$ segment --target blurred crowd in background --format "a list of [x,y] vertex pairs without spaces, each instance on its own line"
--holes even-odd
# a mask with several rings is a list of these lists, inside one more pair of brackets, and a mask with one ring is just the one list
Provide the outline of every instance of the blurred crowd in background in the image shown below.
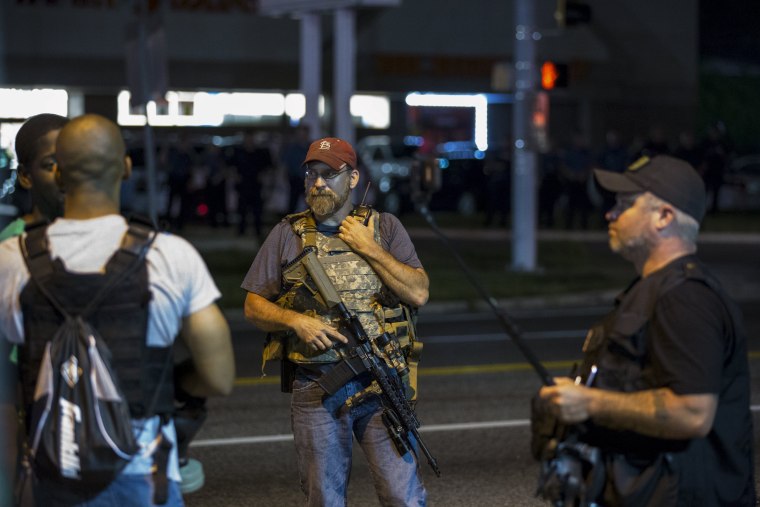
[[[304,209],[302,163],[310,142],[306,127],[295,127],[285,133],[262,130],[248,130],[224,136],[183,131],[160,134],[157,139],[156,174],[156,208],[159,218],[172,230],[180,232],[189,224],[229,229],[237,234],[263,238],[265,226],[283,215]],[[728,195],[720,197],[734,154],[727,133],[721,124],[715,124],[700,139],[690,132],[668,133],[656,126],[646,136],[626,142],[615,130],[608,130],[602,146],[592,146],[581,132],[575,133],[569,145],[552,149],[539,156],[537,177],[539,226],[545,228],[586,229],[604,227],[603,213],[612,206],[613,197],[597,186],[591,173],[595,167],[620,172],[639,157],[669,154],[686,160],[703,175],[708,192],[709,213],[719,212],[723,204],[734,205]],[[432,210],[482,215],[484,226],[509,227],[512,143],[506,141],[482,153],[464,156],[445,164],[439,199],[434,196]],[[140,135],[134,135],[130,150],[134,167],[133,177],[123,185],[122,205],[124,214],[148,212],[147,174]],[[384,209],[383,193],[394,191],[404,194],[402,204],[386,210],[402,215],[413,210],[408,185],[397,180],[391,186],[375,184],[365,196],[364,187],[355,198]],[[21,189],[16,189],[15,204],[23,211],[26,197]],[[363,172],[371,164],[358,152]],[[375,174],[369,171],[363,181],[376,179]]]
[[[562,216],[559,227],[587,229],[590,225],[590,217],[604,212],[614,205],[614,195],[597,186],[591,170],[598,168],[610,171],[622,172],[631,164],[642,156],[670,155],[687,161],[702,175],[708,194],[708,212],[714,213],[719,211],[721,190],[734,153],[723,124],[717,124],[709,127],[703,139],[697,139],[693,133],[685,131],[678,133],[676,142],[672,143],[667,133],[661,127],[653,127],[647,137],[626,143],[616,130],[607,130],[603,146],[592,147],[580,132],[575,133],[569,146],[547,153],[542,157],[539,196],[539,225],[545,227],[554,227],[558,214]],[[558,213],[557,207],[562,207],[562,212]]]

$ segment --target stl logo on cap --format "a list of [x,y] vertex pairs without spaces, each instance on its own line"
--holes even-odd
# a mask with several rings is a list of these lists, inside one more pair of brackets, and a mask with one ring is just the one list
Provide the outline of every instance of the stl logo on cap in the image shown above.
[[331,146],[330,142],[326,140],[322,140],[320,143],[319,149],[322,150],[330,150]]

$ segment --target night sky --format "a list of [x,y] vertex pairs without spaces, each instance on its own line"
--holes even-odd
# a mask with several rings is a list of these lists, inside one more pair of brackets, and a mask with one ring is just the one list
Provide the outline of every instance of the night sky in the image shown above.
[[703,58],[719,58],[739,62],[760,64],[760,14],[760,0],[700,0],[700,53]]

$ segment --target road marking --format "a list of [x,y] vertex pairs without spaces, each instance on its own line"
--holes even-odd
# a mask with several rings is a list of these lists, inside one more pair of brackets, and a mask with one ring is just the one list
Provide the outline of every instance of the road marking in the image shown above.
[[[510,317],[521,320],[542,318],[565,317],[577,317],[602,316],[610,311],[611,306],[596,306],[557,308],[519,308],[508,311]],[[434,322],[438,323],[443,322],[464,322],[497,321],[497,319],[492,312],[484,311],[471,312],[437,313],[438,312],[420,313],[418,318],[420,323]]]
[[[427,425],[421,426],[419,430],[422,433],[426,433],[452,431],[462,431],[482,429],[488,429],[508,427],[516,427],[527,426],[531,422],[527,419],[517,419],[515,420],[509,420],[480,422]],[[272,443],[277,442],[292,441],[294,438],[292,434],[278,434],[265,436],[196,440],[189,445],[192,447],[209,447],[252,444]]]
[[457,431],[461,431],[481,429],[489,429],[507,427],[518,427],[530,425],[530,419],[517,419],[515,420],[507,420],[482,422],[460,423],[429,425],[421,426],[419,431],[422,433],[434,432]]
[[[468,334],[426,336],[424,340],[424,344],[435,343],[468,343],[489,342],[512,341],[510,337],[504,332],[498,333]],[[526,340],[569,338],[584,338],[588,332],[586,328],[576,330],[564,330],[548,331],[526,332],[521,333],[522,338]]]
[[292,441],[294,438],[292,434],[278,434],[280,435],[275,435],[248,437],[196,440],[191,442],[190,447],[211,447],[237,445],[255,444],[279,442],[288,441]]
[[[501,363],[497,364],[452,366],[432,367],[423,367],[418,370],[418,376],[441,376],[468,375],[488,373],[497,373],[521,371],[527,371],[532,370],[532,366],[527,363]],[[262,377],[240,377],[235,380],[235,386],[275,385],[280,383],[280,376],[267,375]],[[579,361],[546,361],[542,363],[549,370],[569,371],[572,366]]]
[[[503,363],[499,364],[473,365],[419,368],[418,376],[442,376],[465,375],[488,373],[495,373],[521,371],[529,371],[534,368],[528,363]],[[552,370],[556,369],[565,371],[569,371],[570,369],[577,361],[547,361],[542,363],[546,368]]]
[[[526,371],[532,370],[532,366],[527,363],[499,363],[495,364],[430,367],[421,367],[418,371],[418,376],[442,376],[469,375],[489,373],[496,373]],[[272,385],[281,383],[279,376],[274,376],[268,375],[261,377],[243,377],[236,379],[235,384],[237,386]],[[546,361],[541,363],[549,370],[555,370],[563,372],[569,371],[579,360],[568,360],[564,361]],[[755,360],[760,359],[760,351],[751,351],[747,354],[750,360]]]
[[[419,429],[420,433],[427,433],[457,431],[482,430],[488,429],[524,427],[530,425],[530,419],[514,419],[512,420],[503,420],[478,422],[422,425]],[[292,441],[294,438],[292,434],[278,434],[274,435],[231,438],[198,440],[191,442],[190,447],[212,447],[236,445],[241,445],[260,444]],[[749,409],[753,412],[760,412],[760,405],[751,405]]]

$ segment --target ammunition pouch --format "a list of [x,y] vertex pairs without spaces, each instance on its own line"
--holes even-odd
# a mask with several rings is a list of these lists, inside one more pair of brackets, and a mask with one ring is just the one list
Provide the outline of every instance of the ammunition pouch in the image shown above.
[[328,371],[320,376],[316,381],[319,386],[329,395],[333,394],[350,380],[367,370],[360,357],[353,350],[349,357],[343,359]]
[[416,311],[403,303],[398,303],[393,307],[381,307],[375,312],[381,323],[381,327],[396,340],[403,354],[407,366],[410,373],[402,378],[407,398],[412,403],[416,402],[418,387],[418,367],[423,347],[423,343],[419,340],[416,334]]

